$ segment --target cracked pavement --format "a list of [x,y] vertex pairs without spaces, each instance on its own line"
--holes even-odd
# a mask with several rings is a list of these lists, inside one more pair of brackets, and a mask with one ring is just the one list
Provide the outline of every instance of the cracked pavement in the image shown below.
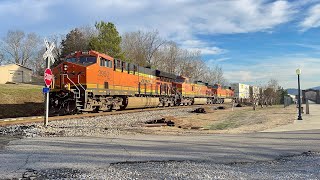
[[281,156],[296,155],[308,151],[320,152],[320,130],[310,130],[306,131],[300,131],[269,133],[259,133],[235,135],[220,135],[180,136],[141,135],[133,136],[120,136],[107,138],[85,137],[50,137],[46,138],[42,137],[21,139],[12,141],[0,153],[1,164],[0,165],[0,174],[5,178],[20,177],[28,169],[40,170],[65,168],[76,169],[87,171],[93,171],[103,167],[108,167],[111,163],[124,162],[164,161],[171,160],[185,160],[216,163],[252,162],[273,160]]

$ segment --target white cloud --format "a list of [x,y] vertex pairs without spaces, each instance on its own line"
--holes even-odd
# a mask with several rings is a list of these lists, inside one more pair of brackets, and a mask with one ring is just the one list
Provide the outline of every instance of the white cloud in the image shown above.
[[311,28],[313,28],[320,27],[320,4],[316,4],[318,5],[315,5],[309,9],[306,18],[300,23],[300,27],[302,28],[302,31],[305,31]]
[[213,55],[222,54],[226,52],[227,52],[227,50],[220,48],[214,45],[214,43],[209,43],[203,40],[204,41],[199,40],[191,39],[187,40],[178,42],[181,48],[187,49],[191,51],[201,51],[202,54],[207,55]]
[[294,56],[283,56],[285,57],[280,57],[268,59],[265,59],[260,63],[249,65],[244,64],[240,64],[224,63],[222,66],[225,72],[225,75],[228,80],[232,82],[241,82],[260,85],[261,84],[266,84],[271,78],[279,80],[280,85],[286,88],[292,87],[296,87],[297,81],[297,77],[294,71],[298,68],[302,69],[301,79],[302,87],[303,89],[318,86],[320,82],[318,77],[320,77],[320,58],[304,57],[298,58]]
[[[74,22],[81,23],[78,26],[89,24],[101,20],[110,21],[114,22],[121,33],[130,31],[143,30],[158,30],[164,38],[175,41],[180,45],[188,41],[195,44],[186,47],[192,50],[201,50],[203,54],[207,54],[211,55],[223,53],[227,51],[211,43],[204,45],[196,41],[198,35],[227,34],[242,33],[262,31],[270,32],[276,26],[290,21],[296,12],[294,3],[282,0],[278,1],[262,0],[220,0],[212,1],[202,0],[170,1],[172,0],[154,1],[142,0],[138,1],[120,0],[109,0],[105,1],[99,0],[71,0],[67,1],[59,0],[48,0],[44,1],[36,0],[19,0],[14,1],[6,1],[0,4],[0,15],[12,16],[17,17],[15,24],[24,23],[34,24],[45,20],[53,24],[65,24],[65,28],[69,28]],[[52,27],[53,32],[59,31]]]
[[17,19],[11,23],[17,23],[28,22],[29,24],[33,24],[44,20],[48,18],[49,17],[49,13],[48,9],[58,1],[50,1],[28,0],[13,0],[11,1],[5,1],[0,3],[0,17],[6,18],[9,19],[13,18]]
[[205,23],[196,23],[195,27],[203,33],[216,33],[220,34],[243,33],[261,31],[269,30],[278,25],[290,21],[292,16],[295,12],[291,4],[286,1],[277,1],[273,2],[267,1],[243,0],[237,1],[211,1],[210,3],[201,6],[201,18],[203,18]]
[[210,59],[206,61],[208,66],[213,66],[222,62],[224,62],[228,60],[230,60],[230,58],[226,57],[221,57],[223,58],[211,59]]
[[199,51],[202,53],[200,54],[209,55],[214,55],[221,54],[226,52],[227,51],[218,47],[190,47],[186,49],[189,49],[187,50],[194,51]]

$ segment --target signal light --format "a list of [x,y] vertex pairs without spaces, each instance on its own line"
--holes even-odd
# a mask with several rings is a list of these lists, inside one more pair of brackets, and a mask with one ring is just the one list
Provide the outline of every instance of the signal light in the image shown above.
[[66,71],[67,71],[68,65],[66,64],[63,65],[63,70]]

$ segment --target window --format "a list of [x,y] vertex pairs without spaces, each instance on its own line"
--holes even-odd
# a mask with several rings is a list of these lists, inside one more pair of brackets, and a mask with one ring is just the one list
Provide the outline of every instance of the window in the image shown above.
[[121,61],[119,60],[117,60],[117,64],[116,68],[121,69]]
[[127,70],[129,75],[130,73],[130,72],[131,68],[130,70],[131,64],[129,63],[127,63]]
[[75,58],[70,58],[66,59],[67,62],[71,62],[74,63],[78,60]]
[[122,73],[125,69],[126,71],[126,62],[122,62]]
[[106,60],[105,59],[101,57],[100,60],[100,66],[104,67],[106,64]]
[[96,63],[96,57],[80,57],[79,62],[78,60],[79,63],[87,65]]
[[76,57],[66,59],[67,62],[69,62],[85,65],[90,65],[96,63],[97,59],[96,57],[92,56],[82,56],[79,58],[74,58]]
[[109,60],[105,60],[105,67],[109,67]]
[[133,73],[134,75],[137,71],[137,66],[135,64],[133,67]]
[[112,61],[108,60],[107,61],[107,67],[112,68]]

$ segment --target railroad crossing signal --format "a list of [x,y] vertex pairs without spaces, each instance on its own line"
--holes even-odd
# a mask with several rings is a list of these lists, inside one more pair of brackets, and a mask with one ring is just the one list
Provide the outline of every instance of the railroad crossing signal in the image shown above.
[[48,92],[46,93],[45,104],[45,111],[44,126],[47,126],[48,124],[49,105],[49,90],[48,90],[53,78],[52,72],[50,69],[50,62],[54,63],[54,57],[52,53],[55,47],[53,42],[51,45],[45,38],[44,43],[45,41],[46,51],[43,55],[44,60],[47,61],[46,64],[47,68],[44,73],[44,80],[47,87],[43,89],[44,92]]
[[55,48],[54,43],[51,43],[51,46],[50,44],[45,38],[44,43],[45,41],[46,51],[43,55],[43,58],[46,60],[47,57],[48,59],[49,64],[50,62],[54,63],[55,59],[54,61],[54,57],[52,53],[53,49]]

